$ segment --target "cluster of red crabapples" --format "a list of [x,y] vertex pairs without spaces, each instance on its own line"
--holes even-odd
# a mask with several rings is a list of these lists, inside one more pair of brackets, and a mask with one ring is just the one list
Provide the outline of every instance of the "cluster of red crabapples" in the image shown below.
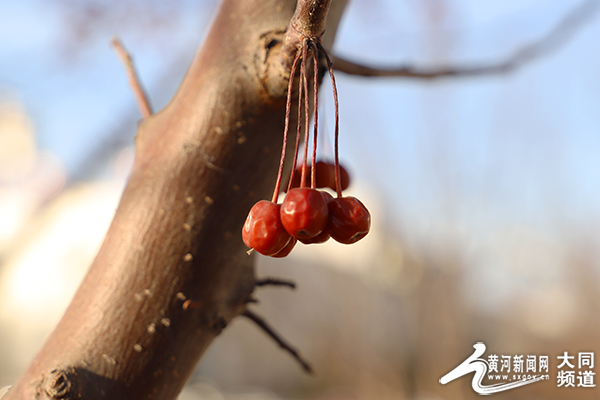
[[[318,39],[305,38],[297,52],[291,69],[287,97],[283,145],[277,180],[272,201],[262,200],[256,203],[250,211],[242,229],[242,237],[245,244],[263,255],[275,257],[284,257],[289,254],[298,241],[304,244],[323,243],[331,238],[343,244],[352,244],[366,236],[370,229],[370,213],[358,199],[350,196],[344,197],[341,192],[349,185],[349,176],[339,163],[338,153],[339,117],[337,93],[331,60]],[[318,116],[318,53],[323,54],[327,61],[332,84],[335,107],[334,164],[316,160]],[[287,146],[292,92],[294,79],[299,64],[300,64],[298,114],[298,119],[295,150],[291,175],[288,182],[287,192],[281,204],[277,203],[281,185]],[[314,71],[313,77],[314,109],[314,124],[311,166],[308,162],[308,151],[310,136],[307,61],[309,47],[312,52]],[[296,167],[301,133],[302,119],[304,119],[304,144],[303,162],[300,167]],[[316,190],[325,186],[336,192],[336,198],[325,191]],[[310,174],[310,188],[306,183]]]

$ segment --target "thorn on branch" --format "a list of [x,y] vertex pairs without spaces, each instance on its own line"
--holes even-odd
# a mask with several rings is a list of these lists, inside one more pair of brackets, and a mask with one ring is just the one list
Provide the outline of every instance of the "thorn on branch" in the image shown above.
[[368,77],[397,77],[427,79],[432,79],[442,77],[456,77],[489,75],[506,73],[514,70],[537,58],[541,57],[557,47],[564,42],[570,33],[579,27],[597,11],[599,0],[586,0],[570,12],[542,39],[520,49],[505,61],[499,63],[476,67],[450,67],[427,70],[410,66],[402,66],[394,68],[381,68],[365,66],[339,57],[333,57],[334,68],[341,72],[353,75]]
[[201,308],[202,304],[202,302],[188,299],[182,304],[182,309],[184,310],[193,309],[197,309]]
[[149,101],[146,94],[136,73],[131,55],[126,51],[119,37],[115,35],[111,40],[111,44],[124,67],[127,75],[129,84],[132,90],[140,111],[144,118],[151,116],[152,112]]
[[299,363],[306,373],[313,374],[312,368],[307,361],[304,360],[299,354],[297,350],[292,347],[281,337],[268,324],[265,320],[249,310],[246,309],[242,314],[244,316],[248,318],[257,325],[269,336],[283,349],[292,355],[293,358]]
[[257,281],[256,280],[255,286],[257,287],[268,286],[284,286],[295,290],[296,286],[295,282],[291,281],[274,278],[264,278],[266,279],[261,279]]

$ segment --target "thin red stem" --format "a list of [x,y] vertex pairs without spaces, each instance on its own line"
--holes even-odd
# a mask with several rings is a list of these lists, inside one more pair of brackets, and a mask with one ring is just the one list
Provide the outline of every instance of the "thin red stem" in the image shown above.
[[326,51],[321,44],[322,43],[317,42],[317,45],[325,57],[327,61],[330,76],[332,85],[334,100],[335,113],[334,136],[334,154],[335,172],[336,188],[337,198],[342,197],[342,194],[340,178],[339,155],[339,105],[338,100],[337,89],[333,72],[333,64],[331,60]]
[[287,192],[289,192],[292,188],[293,183],[296,171],[300,142],[301,128],[302,102],[302,96],[303,92],[301,83],[299,85],[298,108],[297,124],[297,128],[295,146],[292,169],[290,177],[288,184]]
[[[295,148],[293,159],[293,163],[291,172],[288,184],[287,192],[289,192],[292,188],[296,171],[298,155],[299,151],[300,141],[302,122],[302,113],[303,105],[302,101],[303,97],[302,72],[301,68],[300,73],[298,89],[298,95],[297,126]],[[300,49],[298,49],[298,53],[300,54]]]
[[272,202],[276,203],[279,195],[281,184],[282,177],[287,149],[287,140],[289,128],[290,113],[291,105],[291,95],[293,87],[294,78],[297,68],[297,66],[301,53],[299,48],[298,50],[291,69],[290,74],[286,104],[286,110],[284,130],[282,150],[278,174],[276,183],[275,188],[273,193]]
[[313,68],[314,74],[313,78],[314,90],[314,122],[313,145],[312,165],[311,176],[311,187],[314,189],[316,185],[316,169],[317,147],[318,125],[318,59],[317,48],[313,41],[310,42],[311,49],[313,53]]
[[309,135],[310,131],[309,126],[309,107],[310,107],[308,95],[308,84],[306,76],[307,43],[307,40],[303,41],[302,53],[301,74],[301,83],[304,87],[305,96],[304,97],[304,123],[305,133],[304,144],[303,165],[301,179],[301,183],[300,187],[306,187],[306,179],[308,164],[308,155]]

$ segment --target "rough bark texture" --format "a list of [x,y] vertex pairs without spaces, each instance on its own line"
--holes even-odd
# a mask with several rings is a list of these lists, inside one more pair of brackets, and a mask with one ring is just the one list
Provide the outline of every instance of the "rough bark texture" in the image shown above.
[[[172,399],[177,396],[205,349],[231,319],[243,312],[256,283],[252,259],[241,239],[241,228],[248,211],[256,200],[270,197],[276,175],[284,121],[285,93],[289,72],[281,57],[281,41],[295,9],[296,0],[225,0],[209,34],[173,100],[165,109],[141,122],[136,140],[136,161],[116,215],[100,251],[62,320],[28,369],[7,395],[5,399]],[[334,32],[346,1],[338,0],[331,4],[328,24],[329,34]]]

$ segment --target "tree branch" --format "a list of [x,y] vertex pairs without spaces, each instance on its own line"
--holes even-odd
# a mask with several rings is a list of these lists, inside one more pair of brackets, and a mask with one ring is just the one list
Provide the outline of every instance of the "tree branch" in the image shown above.
[[291,289],[295,289],[296,288],[296,284],[295,283],[291,281],[274,278],[267,278],[256,281],[256,285],[257,287],[268,286],[280,286],[287,287]]
[[288,352],[301,366],[307,374],[312,374],[313,372],[312,368],[308,362],[301,357],[297,350],[287,343],[265,320],[249,310],[245,310],[242,315],[248,318],[252,321],[258,326],[270,337],[284,350]]
[[402,66],[394,68],[380,68],[367,66],[334,56],[332,58],[336,70],[348,74],[369,77],[394,77],[428,79],[444,77],[454,77],[477,76],[508,73],[524,65],[549,53],[563,43],[570,35],[596,12],[598,7],[598,0],[587,0],[576,7],[570,12],[541,40],[520,49],[505,61],[499,63],[481,66],[467,67],[448,67],[437,69],[425,70],[421,68],[409,66]]
[[302,35],[316,38],[321,37],[324,33],[327,16],[331,2],[331,0],[298,0],[295,12],[290,21],[290,31],[296,32]]
[[116,36],[111,39],[111,43],[126,71],[129,84],[132,90],[140,111],[144,118],[149,117],[153,113],[147,96],[136,73],[131,55],[126,51],[119,37]]
[[[135,163],[115,216],[100,250],[64,316],[34,360],[3,400],[28,399],[149,399],[168,400],[176,398],[206,348],[234,317],[246,312],[247,303],[256,286],[252,256],[248,255],[240,234],[247,212],[257,200],[267,198],[273,189],[279,158],[289,71],[281,62],[283,32],[294,12],[295,0],[224,0],[209,33],[172,101],[164,110],[143,119],[138,128]],[[336,29],[339,19],[328,25],[330,42]]]
[[[286,68],[290,68],[296,54],[297,50],[301,47],[303,39],[307,37],[317,40],[322,40],[325,32],[325,26],[336,29],[343,10],[349,0],[336,0],[333,4],[331,0],[297,0],[297,5],[294,14],[291,19],[286,30],[283,42],[282,60]],[[327,46],[332,43],[328,42]],[[332,12],[330,16],[330,9]]]

